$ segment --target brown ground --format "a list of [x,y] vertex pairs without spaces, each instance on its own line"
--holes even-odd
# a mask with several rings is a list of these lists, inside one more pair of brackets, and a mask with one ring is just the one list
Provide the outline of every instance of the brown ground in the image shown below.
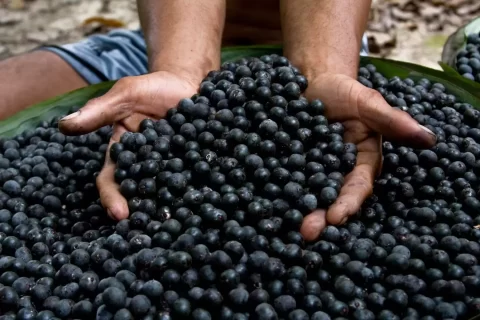
[[[134,0],[0,0],[0,59],[30,50],[42,44],[49,43],[61,44],[79,40],[91,33],[105,31],[105,27],[97,22],[85,25],[85,20],[92,18],[115,19],[108,24],[122,24],[130,29],[139,27]],[[480,2],[476,0],[374,0],[369,31],[371,38],[371,49],[374,55],[412,62],[436,68],[446,38],[460,26],[476,15],[480,14]]]

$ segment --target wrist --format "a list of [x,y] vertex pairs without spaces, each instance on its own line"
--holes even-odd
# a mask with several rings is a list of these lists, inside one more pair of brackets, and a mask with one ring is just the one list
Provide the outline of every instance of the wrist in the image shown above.
[[285,55],[292,63],[296,67],[309,79],[313,79],[323,74],[340,74],[348,76],[355,79],[357,75],[359,62],[359,58],[358,54],[354,55],[345,54],[331,48],[330,48],[329,52],[322,51],[324,52],[315,53],[309,52],[311,50],[293,50],[293,53],[286,50]]
[[216,59],[205,58],[192,60],[184,59],[186,61],[179,61],[179,58],[164,58],[160,56],[152,60],[149,66],[149,72],[168,72],[184,79],[193,85],[198,87],[201,82],[211,70],[216,70],[220,68],[220,58]]

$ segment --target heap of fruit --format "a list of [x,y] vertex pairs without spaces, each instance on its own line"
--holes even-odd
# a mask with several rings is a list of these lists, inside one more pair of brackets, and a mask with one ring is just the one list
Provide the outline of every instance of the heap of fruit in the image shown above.
[[112,222],[101,207],[93,181],[102,163],[111,129],[107,127],[85,136],[67,137],[58,132],[55,121],[1,143],[0,182],[4,185],[0,192],[0,319],[188,319],[423,319],[465,319],[480,312],[480,229],[479,179],[480,171],[480,112],[447,93],[442,84],[396,78],[387,79],[371,65],[359,69],[359,82],[380,92],[393,107],[404,110],[438,136],[435,148],[420,151],[384,141],[384,170],[376,182],[375,191],[357,216],[342,226],[328,226],[316,243],[306,243],[299,231],[304,216],[317,208],[328,207],[337,197],[346,175],[356,162],[356,146],[343,141],[343,124],[327,122],[321,101],[306,101],[301,95],[309,83],[284,57],[273,55],[224,64],[221,70],[210,72],[194,97],[183,99],[162,121],[143,120],[139,133],[126,133],[109,151],[117,166],[115,177],[129,205],[130,219]]
[[464,49],[457,53],[455,66],[457,71],[464,77],[473,81],[480,82],[480,33],[473,33],[467,36],[467,45]]

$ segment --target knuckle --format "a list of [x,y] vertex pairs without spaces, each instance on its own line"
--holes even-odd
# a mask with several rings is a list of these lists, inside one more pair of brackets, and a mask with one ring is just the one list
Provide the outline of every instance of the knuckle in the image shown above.
[[116,82],[115,86],[119,89],[127,89],[135,85],[135,82],[133,77],[123,77],[125,78],[121,78]]
[[97,97],[90,99],[85,105],[83,108],[85,108],[96,104],[101,101],[101,97]]
[[383,96],[377,91],[372,89],[366,88],[364,88],[359,96],[359,106],[366,109],[371,108],[378,108],[381,104],[379,103],[383,100]]
[[115,94],[119,94],[122,95],[124,101],[128,101],[134,99],[136,91],[137,82],[134,77],[126,77],[118,80],[115,86],[116,86]]
[[136,105],[139,98],[138,94],[139,90],[138,89],[139,85],[137,80],[133,76],[119,79],[115,85],[115,90],[111,92],[119,98],[116,107],[116,112],[124,116],[130,115],[132,111],[131,107]]

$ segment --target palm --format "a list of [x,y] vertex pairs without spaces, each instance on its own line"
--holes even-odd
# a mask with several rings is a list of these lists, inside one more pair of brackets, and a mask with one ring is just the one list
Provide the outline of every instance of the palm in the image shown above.
[[344,125],[344,141],[356,144],[358,152],[356,165],[352,172],[347,175],[344,185],[336,201],[328,210],[318,210],[306,217],[302,228],[302,232],[306,240],[313,240],[318,237],[320,233],[327,223],[336,224],[341,224],[358,211],[365,200],[372,192],[374,179],[381,167],[382,157],[382,134],[390,139],[397,140],[419,147],[431,147],[435,142],[435,136],[420,126],[407,114],[399,110],[391,108],[377,91],[365,87],[355,80],[345,75],[335,74],[322,74],[311,81],[306,93],[307,99],[321,99],[326,107],[326,115],[329,121],[340,122]]
[[[123,132],[128,131],[134,132],[138,131],[140,122],[147,118],[159,119],[164,117],[169,109],[176,105],[180,99],[190,96],[196,91],[194,85],[189,83],[185,80],[169,73],[160,72],[145,76],[137,77],[133,80],[129,80],[120,84],[119,88],[112,87],[111,93],[120,98],[120,91],[132,98],[129,102],[130,107],[125,106],[127,112],[120,120],[115,123],[114,133],[112,139],[116,141]],[[135,81],[134,85],[128,83],[128,81]],[[135,90],[135,92],[127,92],[130,90]]]
[[[180,99],[193,95],[196,91],[197,85],[187,80],[167,72],[158,72],[142,76],[120,79],[107,94],[100,98],[91,100],[81,111],[79,116],[60,122],[60,128],[63,132],[73,134],[80,134],[93,131],[105,125],[113,124],[113,131],[109,146],[113,143],[119,141],[122,134],[127,131],[138,131],[141,121],[147,118],[159,119],[165,116],[168,110],[176,105]],[[115,164],[111,161],[108,151],[104,166],[97,179],[97,184],[102,204],[112,218],[119,219],[128,218],[128,206],[126,200],[122,197],[114,180]]]
[[139,123],[146,118],[151,118],[158,119],[163,118],[168,110],[177,104],[180,99],[193,95],[196,90],[195,86],[176,76],[168,73],[159,73],[146,76],[135,80],[140,82],[135,85],[139,89],[135,94],[136,100],[132,101],[134,113],[120,121],[129,131],[137,131]]

